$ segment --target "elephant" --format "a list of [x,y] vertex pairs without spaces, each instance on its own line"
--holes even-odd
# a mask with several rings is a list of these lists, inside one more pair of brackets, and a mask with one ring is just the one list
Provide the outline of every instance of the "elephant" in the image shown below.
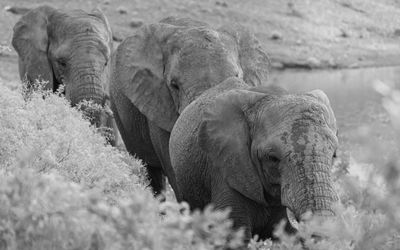
[[231,208],[230,217],[235,228],[245,227],[245,240],[256,234],[263,238],[271,237],[275,225],[283,219],[288,219],[292,226],[287,229],[293,230],[310,210],[315,216],[323,219],[334,215],[333,205],[339,199],[333,187],[331,169],[338,145],[336,120],[328,98],[324,92],[320,90],[299,94],[291,94],[278,86],[266,86],[250,87],[239,78],[231,77],[215,87],[209,89],[183,110],[171,131],[169,147],[171,163],[175,175],[179,201],[187,201],[192,209],[202,209],[210,203],[217,209]]
[[[91,100],[96,104],[103,106],[109,101],[110,60],[112,49],[112,36],[110,26],[104,14],[98,8],[89,13],[80,10],[62,11],[45,5],[27,11],[14,26],[12,44],[18,54],[19,73],[21,80],[26,81],[29,89],[33,88],[36,80],[45,81],[44,89],[55,91],[63,84],[66,97],[74,106],[84,100]],[[107,112],[92,112],[90,119],[93,124],[100,128],[105,123],[112,127],[112,116]]]
[[131,36],[125,39],[118,47],[114,55],[110,89],[111,108],[126,148],[132,154],[143,160],[146,164],[150,185],[155,195],[161,194],[165,187],[165,175],[175,192],[176,187],[169,156],[169,142],[170,132],[175,122],[182,110],[206,90],[232,76],[243,78],[249,86],[257,86],[267,79],[270,64],[268,56],[261,47],[258,41],[250,32],[240,25],[225,26],[215,29],[205,23],[188,18],[168,17],[156,23],[143,25]]

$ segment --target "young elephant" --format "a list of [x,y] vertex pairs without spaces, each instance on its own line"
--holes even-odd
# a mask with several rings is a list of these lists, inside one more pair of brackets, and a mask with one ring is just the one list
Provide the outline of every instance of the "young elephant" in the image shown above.
[[273,226],[288,214],[289,221],[299,220],[308,210],[320,216],[333,215],[332,205],[337,199],[332,183],[330,172],[334,155],[338,146],[336,121],[327,96],[320,90],[315,90],[305,94],[289,94],[284,90],[277,87],[264,87],[250,88],[239,79],[230,78],[216,87],[208,90],[182,112],[171,133],[170,146],[170,156],[179,192],[177,196],[180,201],[187,201],[193,209],[202,208],[212,202],[217,209],[230,208],[235,227],[245,226],[247,239],[256,234],[262,237],[271,237]]
[[[48,81],[44,88],[50,90],[56,91],[60,84],[64,84],[66,97],[75,105],[84,100],[91,100],[95,103],[103,106],[106,102],[110,75],[110,68],[109,64],[112,47],[112,36],[110,27],[106,18],[100,10],[96,9],[89,13],[79,10],[64,12],[48,6],[42,6],[26,12],[15,25],[12,44],[19,56],[19,72],[22,80],[27,80],[30,88],[36,79]],[[100,126],[101,121],[106,120],[109,124],[111,117],[107,114],[93,113],[92,123]]]
[[206,90],[232,76],[242,77],[249,86],[256,86],[267,79],[269,64],[268,58],[253,35],[240,26],[224,27],[219,29],[215,29],[204,23],[190,19],[169,17],[158,23],[143,26],[121,43],[115,54],[115,62],[110,89],[112,107],[119,130],[128,151],[146,162],[152,188],[156,195],[164,189],[164,180],[163,173],[167,175],[172,188],[176,191],[176,187],[172,169],[170,165],[168,146],[171,129],[182,110]]

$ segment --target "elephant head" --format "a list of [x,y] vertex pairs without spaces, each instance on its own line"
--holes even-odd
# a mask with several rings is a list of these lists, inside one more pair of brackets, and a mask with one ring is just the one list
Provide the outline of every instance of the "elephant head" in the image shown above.
[[249,85],[256,86],[267,78],[269,66],[269,60],[257,41],[250,33],[240,26],[226,27],[216,30],[204,23],[185,18],[177,18],[169,17],[158,23],[143,26],[132,36],[123,41],[118,48],[116,54],[115,70],[112,77],[112,84],[118,87],[120,92],[124,93],[135,106],[151,121],[161,128],[167,131],[171,130],[177,118],[184,108],[206,90],[232,76],[243,78]]
[[19,71],[21,79],[28,81],[29,87],[36,79],[48,81],[44,89],[57,90],[60,84],[64,84],[66,97],[75,105],[83,100],[92,100],[97,104],[103,105],[106,99],[110,74],[109,64],[112,47],[112,37],[110,27],[106,18],[100,10],[96,9],[89,13],[79,10],[64,12],[54,9],[48,6],[41,6],[26,13],[15,25],[12,43],[19,56]]
[[221,171],[223,178],[230,187],[249,199],[265,207],[286,207],[288,219],[293,222],[293,216],[299,221],[305,213],[309,211],[316,215],[334,215],[333,204],[338,198],[334,190],[330,172],[338,145],[336,121],[327,96],[320,90],[315,90],[305,94],[290,94],[279,88],[257,88],[244,90],[230,90],[218,96],[216,100],[205,113],[200,128],[198,140],[201,148]]

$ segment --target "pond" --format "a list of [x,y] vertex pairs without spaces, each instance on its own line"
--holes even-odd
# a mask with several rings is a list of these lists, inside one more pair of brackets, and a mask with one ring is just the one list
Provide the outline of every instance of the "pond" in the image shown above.
[[[384,67],[380,68],[347,69],[339,70],[297,71],[288,70],[273,72],[270,80],[272,84],[282,86],[292,92],[300,92],[309,91],[315,89],[321,89],[327,94],[329,98],[336,117],[339,129],[339,138],[341,145],[341,150],[350,152],[353,157],[361,159],[367,157],[380,161],[400,152],[399,147],[400,141],[391,123],[390,118],[382,105],[382,96],[374,90],[373,83],[377,81],[381,81],[396,89],[400,89],[400,67]],[[368,149],[365,145],[369,145]]]

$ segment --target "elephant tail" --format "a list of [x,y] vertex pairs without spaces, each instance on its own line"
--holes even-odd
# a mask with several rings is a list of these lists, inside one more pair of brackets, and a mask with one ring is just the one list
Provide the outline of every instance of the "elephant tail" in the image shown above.
[[30,8],[23,7],[11,6],[6,6],[4,9],[4,10],[16,15],[22,15],[26,13],[32,9]]

